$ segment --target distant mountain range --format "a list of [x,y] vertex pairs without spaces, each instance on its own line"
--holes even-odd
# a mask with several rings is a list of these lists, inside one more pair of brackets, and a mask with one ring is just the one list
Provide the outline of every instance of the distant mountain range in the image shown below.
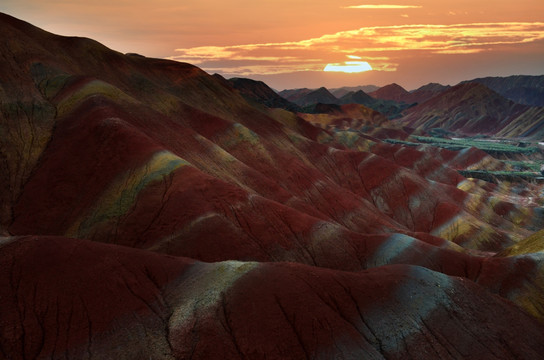
[[541,107],[544,102],[544,76],[514,76],[503,78],[496,77],[476,79],[464,82],[454,87],[431,83],[409,92],[396,83],[382,87],[367,94],[362,90],[342,92],[343,96],[338,99],[324,87],[316,90],[306,89],[284,90],[278,94],[301,107],[302,112],[315,113],[317,103],[342,105],[352,103],[364,105],[383,114],[390,119],[396,119],[404,126],[424,132],[434,128],[440,128],[466,135],[483,134],[510,137],[527,137],[538,138],[544,136],[544,113]]
[[[462,83],[476,82],[484,85],[512,101],[521,104],[533,106],[544,106],[544,75],[537,76],[519,75],[504,77],[494,77],[478,78],[461,82]],[[450,85],[443,85],[436,83],[430,83],[409,92],[397,84],[391,84],[381,87],[371,85],[330,89],[330,93],[338,99],[351,92],[356,92],[360,90],[376,98],[409,103],[420,103],[441,92],[448,89]],[[302,94],[314,91],[314,89],[300,89],[284,90],[279,94],[288,99],[293,94]]]
[[316,90],[304,89],[285,90],[279,93],[279,95],[292,102],[298,105],[305,111],[310,113],[315,111],[315,105],[319,103],[326,104],[334,104],[338,105],[354,103],[364,105],[374,110],[382,113],[390,119],[398,117],[402,111],[409,106],[406,104],[392,100],[376,98],[368,95],[363,90],[349,91],[339,98],[335,97],[330,91],[323,87]]

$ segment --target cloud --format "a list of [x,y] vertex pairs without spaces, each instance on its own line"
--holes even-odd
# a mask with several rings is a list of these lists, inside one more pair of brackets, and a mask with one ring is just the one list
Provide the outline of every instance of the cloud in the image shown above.
[[495,50],[502,45],[514,46],[544,40],[544,22],[503,22],[501,23],[477,23],[442,25],[428,24],[368,27],[328,34],[315,38],[286,42],[259,43],[227,46],[206,46],[176,49],[176,54],[169,59],[189,62],[198,65],[207,71],[246,76],[252,74],[273,74],[312,70],[320,71],[328,64],[340,66],[347,55],[349,59],[362,62],[366,61],[374,71],[395,71],[401,58],[421,56],[421,54],[471,54]]
[[342,8],[349,9],[399,9],[418,8],[422,8],[422,6],[414,5],[357,5],[353,6],[346,6]]
[[433,53],[440,54],[451,54],[449,55],[458,54],[468,54],[479,53],[485,51],[484,49],[480,49],[476,48],[478,49],[449,49],[436,51]]
[[318,72],[323,70],[323,64],[317,64],[306,63],[296,64],[274,64],[255,64],[251,65],[225,66],[216,66],[210,65],[205,67],[205,70],[211,73],[220,73],[239,76],[268,75],[274,75],[298,72],[314,71]]

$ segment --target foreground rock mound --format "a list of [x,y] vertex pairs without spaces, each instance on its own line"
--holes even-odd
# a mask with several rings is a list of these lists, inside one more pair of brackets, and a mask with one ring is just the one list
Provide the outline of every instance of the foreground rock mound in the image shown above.
[[[1,324],[13,324],[1,328],[0,348],[6,358],[180,358],[278,359],[327,358],[404,359],[410,357],[421,359],[450,358],[537,358],[544,350],[543,326],[510,303],[461,278],[452,277],[420,267],[404,265],[387,266],[361,272],[341,272],[291,263],[263,263],[230,261],[217,263],[202,263],[186,258],[172,257],[119,246],[58,237],[25,237],[21,238],[2,238],[0,286],[5,290],[0,302]],[[485,331],[477,330],[474,323],[485,324]]]

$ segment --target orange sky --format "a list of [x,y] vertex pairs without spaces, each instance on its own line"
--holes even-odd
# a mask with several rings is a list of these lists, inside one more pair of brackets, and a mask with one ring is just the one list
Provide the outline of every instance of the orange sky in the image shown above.
[[[218,72],[227,77],[239,76],[263,80],[276,89],[325,86],[332,87],[372,84],[381,85],[396,82],[410,90],[430,82],[449,84],[481,76],[503,76],[517,74],[544,75],[544,0],[454,0],[378,0],[372,1],[332,0],[228,0],[120,0],[67,0],[49,1],[27,0],[1,0],[0,10],[58,34],[91,37],[120,52],[136,52],[147,56],[169,58],[192,63],[211,73]],[[359,66],[366,71],[358,73],[324,72],[323,68],[345,70],[346,61],[353,71]]]

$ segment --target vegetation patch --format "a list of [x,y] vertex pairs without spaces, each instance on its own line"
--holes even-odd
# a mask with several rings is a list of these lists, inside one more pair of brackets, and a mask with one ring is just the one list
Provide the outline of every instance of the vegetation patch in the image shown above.
[[497,140],[485,140],[477,137],[475,138],[450,138],[419,136],[411,136],[418,142],[413,142],[394,139],[386,139],[383,141],[394,144],[401,144],[409,146],[418,146],[425,144],[450,150],[457,151],[469,148],[474,147],[486,152],[491,155],[504,155],[519,154],[530,155],[541,151],[538,147],[522,142],[508,142]]
[[536,173],[531,171],[499,171],[477,170],[458,170],[459,173],[465,177],[470,178],[475,178],[483,180],[494,183],[498,183],[500,181],[518,182],[523,180],[533,182],[544,182],[544,177],[540,173]]
[[529,146],[525,143],[509,143],[498,140],[486,140],[474,138],[464,138],[450,139],[434,137],[414,136],[417,141],[439,147],[456,150],[464,148],[475,147],[493,155],[494,153],[511,154],[531,154],[541,151],[537,146]]

